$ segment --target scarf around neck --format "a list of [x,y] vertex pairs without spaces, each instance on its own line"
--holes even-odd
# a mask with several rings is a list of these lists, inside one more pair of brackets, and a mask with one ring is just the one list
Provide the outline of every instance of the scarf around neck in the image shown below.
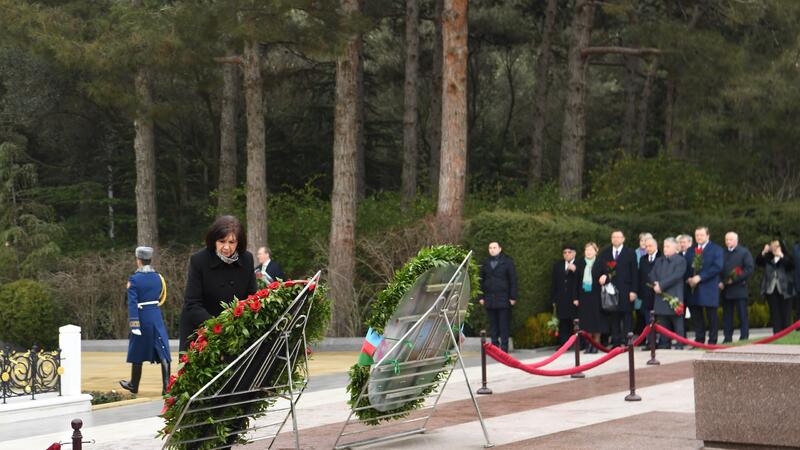
[[592,292],[592,268],[596,260],[596,257],[591,259],[585,258],[586,265],[584,270],[582,282],[584,292]]
[[239,259],[238,251],[234,252],[231,257],[226,257],[219,252],[217,250],[216,254],[223,262],[227,264],[231,264],[235,262]]

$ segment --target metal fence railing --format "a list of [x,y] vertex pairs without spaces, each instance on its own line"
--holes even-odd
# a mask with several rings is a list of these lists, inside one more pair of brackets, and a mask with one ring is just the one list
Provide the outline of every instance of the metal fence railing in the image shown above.
[[24,351],[16,351],[7,346],[0,351],[0,396],[4,405],[8,398],[30,396],[33,400],[37,394],[56,392],[61,396],[61,376],[63,372],[61,365],[61,350],[45,351],[34,345],[31,349]]

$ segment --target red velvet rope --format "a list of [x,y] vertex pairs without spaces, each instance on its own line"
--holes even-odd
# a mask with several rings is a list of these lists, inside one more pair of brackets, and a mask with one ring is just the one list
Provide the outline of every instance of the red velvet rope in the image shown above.
[[582,337],[588,341],[590,345],[591,345],[595,348],[605,353],[608,353],[612,350],[608,348],[599,343],[595,340],[592,338],[590,334],[580,329],[580,333]]
[[674,339],[684,344],[692,346],[711,350],[715,350],[720,349],[729,348],[729,346],[702,343],[691,340],[679,335],[664,327],[658,324],[655,325],[657,332],[669,338]]
[[543,360],[533,363],[527,364],[527,366],[533,368],[537,368],[542,367],[552,362],[557,359],[561,356],[572,347],[574,343],[577,338],[577,336],[573,334],[554,354],[547,358]]
[[799,328],[800,328],[800,319],[798,321],[791,325],[785,329],[773,335],[759,340],[751,343],[754,344],[767,344],[779,339],[787,335],[791,332]]
[[634,346],[638,346],[644,342],[650,332],[650,327],[653,326],[649,324],[647,325],[646,325],[641,334],[634,340],[633,345]]
[[519,369],[531,374],[545,376],[563,376],[577,373],[594,368],[627,351],[625,347],[617,347],[602,357],[593,361],[579,366],[566,369],[556,370],[552,370],[538,369],[527,364],[522,363],[489,342],[484,343],[484,348],[487,354],[497,361],[507,366]]

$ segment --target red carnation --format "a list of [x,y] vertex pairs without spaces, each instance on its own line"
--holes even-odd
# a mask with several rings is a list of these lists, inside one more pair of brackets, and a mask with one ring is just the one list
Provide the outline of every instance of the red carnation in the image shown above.
[[695,250],[695,254],[697,255],[701,255],[703,251],[701,247],[696,247]]
[[170,397],[166,399],[165,398],[164,406],[161,411],[162,415],[166,413],[169,408],[175,403],[175,397]]
[[196,347],[196,341],[191,341],[189,345],[189,349],[190,351],[195,349]]
[[741,276],[743,273],[743,271],[741,267],[737,267],[734,269],[736,276]]
[[[180,362],[185,364],[186,363],[188,362],[188,358],[186,353],[185,353],[180,356]],[[179,373],[181,373],[180,370]]]
[[218,323],[213,326],[212,331],[215,334],[220,334],[222,330],[222,325],[219,323]]
[[607,264],[608,267],[612,269],[616,267],[617,263],[616,261],[609,261]]
[[682,304],[677,305],[674,310],[676,314],[676,315],[681,316],[684,314],[684,305]]
[[182,367],[178,370],[177,375],[179,378],[185,371],[185,367]]
[[274,281],[267,287],[268,289],[273,290],[279,288],[281,285],[282,284],[278,281]]
[[254,295],[258,298],[264,298],[268,297],[270,292],[269,289],[263,289],[259,291]]
[[202,352],[207,345],[208,344],[206,340],[203,340],[198,343],[197,348],[198,352]]
[[258,313],[260,310],[262,306],[260,300],[256,299],[249,303],[250,310],[254,313]]
[[239,317],[243,314],[244,310],[244,307],[242,303],[241,302],[233,309],[233,313],[234,317]]
[[177,379],[177,376],[175,375],[171,375],[167,386],[166,388],[166,392],[169,393],[172,388],[174,384]]

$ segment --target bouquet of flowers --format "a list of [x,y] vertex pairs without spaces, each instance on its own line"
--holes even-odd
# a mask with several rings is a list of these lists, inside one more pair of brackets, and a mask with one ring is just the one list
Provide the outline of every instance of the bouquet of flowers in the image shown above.
[[[667,293],[662,291],[659,295],[667,302],[670,308],[674,311],[677,316],[683,316],[685,306],[678,298]],[[654,286],[648,282],[647,287],[653,288]]]
[[734,278],[742,275],[743,274],[743,270],[741,267],[737,266],[729,273],[727,278],[726,280],[726,284],[732,284]]
[[548,335],[552,337],[558,337],[559,335],[559,319],[555,316],[554,316],[547,322],[546,327],[547,331],[548,329]]

